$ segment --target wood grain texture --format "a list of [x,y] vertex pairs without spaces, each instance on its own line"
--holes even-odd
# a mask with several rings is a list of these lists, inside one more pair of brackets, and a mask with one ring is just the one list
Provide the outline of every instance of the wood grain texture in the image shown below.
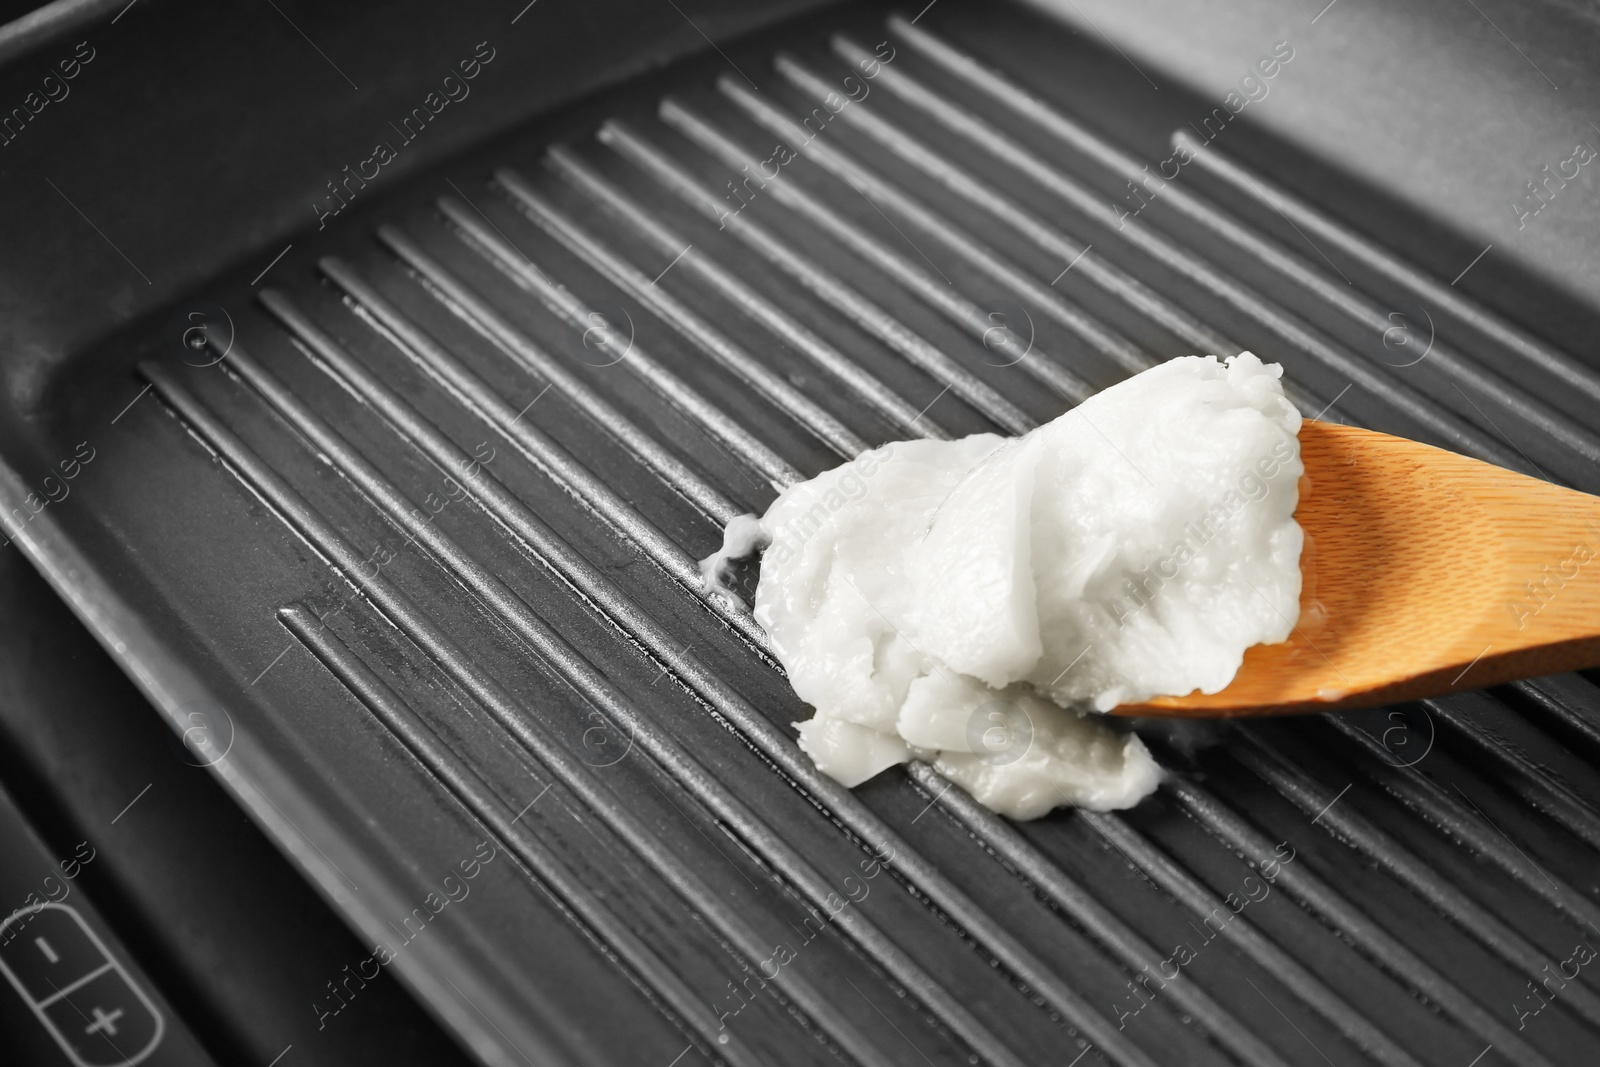
[[1426,445],[1357,428],[1307,420],[1299,436],[1306,472],[1295,517],[1306,532],[1300,619],[1289,641],[1249,648],[1234,682],[1217,694],[1162,698],[1116,709],[1122,715],[1230,716],[1330,710],[1377,705],[1600,665],[1600,499]]

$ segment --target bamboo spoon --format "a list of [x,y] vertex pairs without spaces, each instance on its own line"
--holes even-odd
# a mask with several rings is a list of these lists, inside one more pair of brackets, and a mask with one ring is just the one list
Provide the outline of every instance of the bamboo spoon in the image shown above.
[[1517,679],[1600,665],[1600,499],[1415,442],[1342,425],[1307,420],[1299,437],[1307,476],[1295,517],[1305,531],[1300,619],[1289,641],[1249,648],[1234,682],[1218,693],[1162,698],[1115,709],[1121,715],[1237,716],[1348,709],[1473,689]]

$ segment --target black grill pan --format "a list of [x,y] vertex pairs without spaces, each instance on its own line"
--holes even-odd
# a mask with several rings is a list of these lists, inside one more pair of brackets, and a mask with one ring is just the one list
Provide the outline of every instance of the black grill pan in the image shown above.
[[[69,503],[49,504],[16,539],[175,723],[199,713],[226,752],[214,770],[395,970],[484,1063],[1582,1064],[1600,1050],[1600,999],[1581,946],[1598,942],[1600,693],[1590,677],[1568,676],[1355,715],[1147,732],[1174,776],[1134,811],[1013,824],[989,815],[923,765],[888,772],[852,793],[817,774],[792,742],[798,704],[748,613],[697,596],[695,566],[732,515],[765,509],[778,487],[888,439],[1027,428],[1161,358],[1244,347],[1285,364],[1304,411],[1404,434],[1593,491],[1600,488],[1600,372],[1395,256],[1221,145],[1135,219],[1109,210],[1173,128],[1157,114],[1080,107],[1079,83],[1112,70],[1115,60],[1028,13],[948,1],[921,19],[862,4],[793,21],[575,104],[350,206],[334,230],[287,253],[258,285],[241,269],[84,353],[48,384],[54,405],[27,455],[80,460]],[[1384,337],[1399,302],[1440,311],[1427,358],[1405,367]],[[1002,366],[982,337],[993,313],[1027,324],[1027,365]],[[814,137],[765,187],[746,178],[806,120]],[[47,488],[36,457],[3,472],[7,507]],[[1337,259],[1325,261],[1283,235],[1297,217]],[[876,77],[851,76],[862,55],[877,56]],[[186,347],[172,317],[211,343]]]

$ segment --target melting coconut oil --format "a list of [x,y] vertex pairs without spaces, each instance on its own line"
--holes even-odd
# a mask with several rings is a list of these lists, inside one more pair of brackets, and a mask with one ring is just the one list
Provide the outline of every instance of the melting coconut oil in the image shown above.
[[958,440],[893,442],[784,491],[762,517],[744,516],[729,525],[723,551],[704,562],[708,583],[718,586],[725,561],[764,546],[754,610],[799,696],[816,710],[799,728],[801,746],[821,770],[850,787],[909,759],[925,759],[991,809],[1024,820],[1066,804],[1102,811],[1130,807],[1154,790],[1162,772],[1136,734],[1114,728],[1102,713],[1157,696],[1220,691],[1233,679],[1249,646],[1288,639],[1300,611],[1302,530],[1293,519],[1302,469],[1297,438],[1302,417],[1283,392],[1280,368],[1245,352],[1236,358],[1180,357],[1130,378],[1018,439],[982,433]]

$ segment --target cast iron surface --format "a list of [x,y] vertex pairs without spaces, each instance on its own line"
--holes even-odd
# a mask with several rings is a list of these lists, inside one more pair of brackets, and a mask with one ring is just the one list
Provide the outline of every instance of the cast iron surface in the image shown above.
[[[1309,249],[1297,231],[1338,226],[1214,144],[1136,218],[1118,218],[1128,176],[1171,153],[1166,136],[1203,102],[1179,97],[1172,112],[1127,105],[1130,69],[1048,24],[1009,10],[946,2],[912,25],[872,5],[828,12],[588,100],[347,209],[315,248],[291,251],[258,288],[243,269],[129,331],[59,372],[37,459],[4,485],[8,504],[73,470],[71,498],[47,505],[18,538],[174,722],[226,713],[235,739],[215,769],[383,958],[485,1062],[1511,1064],[1586,1063],[1600,1045],[1600,1009],[1583,946],[1598,935],[1600,697],[1591,678],[1567,677],[1337,719],[1312,718],[1151,735],[1174,776],[1137,810],[1012,824],[989,816],[924,766],[888,772],[850,794],[816,774],[792,742],[797,703],[747,612],[697,594],[695,568],[731,515],[764,509],[780,486],[885,440],[1031,426],[1157,359],[1245,347],[1284,363],[1303,409],[1440,444],[1594,491],[1600,446],[1594,365],[1535,340],[1348,232]],[[743,182],[782,142],[799,150],[776,180]],[[190,323],[210,345],[175,344]],[[996,347],[996,313],[1016,333]]]

